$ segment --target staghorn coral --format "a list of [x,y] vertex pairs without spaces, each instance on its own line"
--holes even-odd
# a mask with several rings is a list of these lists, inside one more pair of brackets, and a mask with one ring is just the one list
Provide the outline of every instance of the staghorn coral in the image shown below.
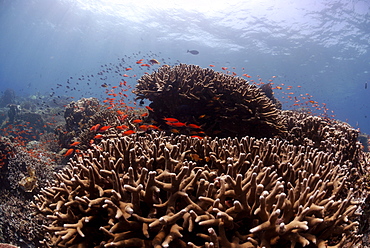
[[169,130],[173,127],[165,125],[163,118],[168,117],[176,118],[182,122],[193,123],[201,126],[206,135],[214,137],[241,137],[249,135],[255,137],[275,137],[281,135],[285,130],[284,119],[280,116],[280,112],[263,91],[254,85],[249,84],[246,80],[209,69],[204,69],[195,65],[181,64],[172,68],[166,65],[149,75],[143,75],[139,80],[134,92],[137,96],[137,99],[147,99],[151,102],[150,106],[155,112],[151,111],[149,117],[161,125],[162,130]]
[[355,193],[347,186],[348,164],[340,165],[333,161],[333,155],[305,146],[295,146],[277,139],[258,139],[246,137],[239,139],[199,139],[183,136],[166,136],[162,133],[153,133],[142,137],[136,134],[131,136],[106,138],[98,145],[84,153],[76,154],[63,171],[55,174],[56,179],[36,197],[32,207],[49,219],[50,223],[44,226],[46,234],[43,243],[46,247],[234,247],[342,247],[345,242],[355,242],[357,221],[353,221],[359,203],[353,200]]
[[363,159],[363,153],[361,149],[361,145],[358,141],[359,130],[352,128],[349,124],[335,120],[306,114],[301,112],[291,111],[282,111],[287,120],[287,128],[290,131],[286,133],[284,138],[294,145],[307,145],[325,152],[332,153],[333,157],[337,163],[351,162],[354,168],[361,170],[362,166],[359,165]]

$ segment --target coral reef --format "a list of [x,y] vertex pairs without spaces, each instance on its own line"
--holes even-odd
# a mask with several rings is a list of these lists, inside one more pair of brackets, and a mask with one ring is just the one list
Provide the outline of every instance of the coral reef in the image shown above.
[[285,128],[284,119],[280,116],[280,112],[263,91],[254,85],[248,83],[246,80],[209,69],[204,69],[195,65],[181,64],[173,67],[163,66],[151,74],[143,75],[139,80],[134,92],[137,96],[137,99],[147,99],[151,102],[150,107],[155,111],[150,111],[149,117],[161,126],[162,130],[170,130],[173,126],[168,126],[163,119],[165,117],[175,118],[184,123],[193,123],[201,127],[206,135],[213,137],[242,137],[246,136],[261,137],[276,137],[285,132]]
[[[34,247],[34,244],[38,244],[41,234],[41,224],[46,223],[44,219],[40,217],[32,217],[33,210],[29,207],[33,194],[38,192],[39,187],[47,187],[47,181],[51,181],[54,169],[50,164],[44,150],[39,150],[34,147],[32,154],[17,142],[15,138],[9,135],[9,138],[5,137],[0,137],[0,149],[3,154],[7,154],[6,162],[0,170],[0,242],[10,243],[19,245],[23,247]],[[37,157],[31,156],[38,153]]]
[[356,164],[364,159],[359,157],[364,155],[361,151],[361,145],[357,140],[359,133],[359,131],[351,127],[349,124],[335,120],[323,118],[322,117],[309,115],[301,112],[291,111],[283,111],[282,114],[287,118],[287,129],[290,131],[286,133],[284,138],[294,145],[304,145],[319,149],[321,151],[329,152],[334,155],[333,158],[338,163],[350,162],[354,164],[355,168],[362,168]]
[[122,137],[107,137],[92,149],[74,156],[60,173],[55,174],[56,179],[36,197],[32,207],[48,219],[50,224],[44,226],[46,233],[43,243],[47,247],[242,247],[341,247],[346,242],[353,243],[357,241],[356,231],[358,222],[354,221],[359,204],[354,199],[356,195],[347,179],[350,172],[349,163],[337,164],[331,153],[323,152],[308,146],[295,146],[278,139],[258,139],[247,137],[231,139],[208,138],[200,139],[183,136],[165,136],[162,132],[143,135],[134,135]]
[[0,243],[0,248],[17,248],[19,247],[10,244]]
[[55,130],[58,139],[61,146],[67,148],[72,142],[76,141],[80,142],[79,148],[84,149],[90,147],[89,143],[91,139],[95,136],[96,132],[91,132],[90,128],[95,125],[98,124],[102,126],[105,125],[114,125],[118,121],[117,116],[114,112],[102,107],[99,102],[97,98],[82,98],[77,101],[73,101],[67,105],[65,111],[64,115],[65,121],[65,125],[59,125]]

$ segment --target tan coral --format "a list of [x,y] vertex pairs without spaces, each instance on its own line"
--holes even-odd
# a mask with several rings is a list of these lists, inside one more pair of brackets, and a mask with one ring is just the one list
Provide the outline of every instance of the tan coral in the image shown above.
[[[355,213],[359,203],[353,200],[354,193],[345,185],[349,170],[333,162],[330,155],[312,148],[303,146],[297,147],[276,139],[265,139],[259,140],[247,137],[240,139],[197,139],[184,136],[165,136],[161,133],[153,133],[142,137],[135,135],[102,140],[101,145],[80,155],[75,155],[64,170],[60,172],[50,187],[43,190],[40,196],[36,197],[33,207],[50,219],[50,225],[44,228],[50,236],[43,241],[47,247],[67,247],[73,245],[84,247],[245,247],[280,247],[300,245],[304,246],[319,247],[323,244],[342,246],[342,236],[348,240],[355,239],[355,231],[358,223],[354,221]],[[195,153],[199,156],[188,156]],[[349,196],[341,198],[344,194]]]

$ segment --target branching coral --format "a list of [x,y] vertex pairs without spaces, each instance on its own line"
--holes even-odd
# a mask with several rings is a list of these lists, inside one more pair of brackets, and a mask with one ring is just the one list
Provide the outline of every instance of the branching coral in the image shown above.
[[[176,118],[182,122],[193,123],[200,125],[208,136],[229,137],[242,137],[247,135],[255,137],[274,137],[282,134],[285,130],[284,119],[280,116],[280,112],[268,97],[264,94],[262,90],[241,78],[214,71],[211,69],[204,69],[195,65],[181,64],[173,67],[163,66],[157,71],[149,75],[142,76],[138,81],[135,92],[137,95],[137,99],[147,99],[151,101],[150,107],[155,110],[150,112],[149,117],[161,125],[162,129],[166,129],[166,125],[163,120],[164,117],[172,117]],[[167,129],[172,129],[170,125]]]
[[345,241],[354,240],[357,222],[353,221],[359,203],[353,200],[354,194],[346,183],[349,171],[346,165],[340,166],[334,162],[332,155],[306,146],[294,146],[277,139],[258,139],[246,137],[239,139],[215,139],[205,138],[201,140],[184,136],[165,136],[161,133],[152,133],[142,137],[136,135],[104,139],[99,146],[73,157],[63,171],[55,175],[56,179],[37,196],[32,207],[49,219],[51,224],[44,226],[47,233],[44,243],[48,247],[167,247],[293,247],[297,246],[324,247],[341,247]]

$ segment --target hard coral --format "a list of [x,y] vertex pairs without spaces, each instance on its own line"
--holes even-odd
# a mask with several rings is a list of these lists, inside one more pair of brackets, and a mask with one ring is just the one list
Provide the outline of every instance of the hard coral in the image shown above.
[[142,137],[135,135],[105,139],[99,145],[83,154],[75,155],[64,170],[56,174],[56,179],[37,196],[32,207],[49,219],[51,224],[44,227],[47,234],[43,243],[47,247],[266,247],[294,247],[298,246],[319,247],[341,247],[345,241],[355,240],[357,222],[353,221],[359,203],[353,201],[354,193],[346,185],[349,169],[334,162],[332,155],[306,146],[295,146],[277,139],[258,139],[246,137],[239,139],[199,139],[183,136],[165,136],[161,133],[151,133]]
[[150,107],[155,111],[151,111],[149,117],[161,125],[161,129],[171,129],[171,126],[167,127],[163,119],[165,117],[176,118],[182,122],[191,123],[201,126],[206,135],[214,137],[241,137],[249,135],[255,137],[275,137],[281,135],[285,130],[284,119],[280,116],[280,112],[268,97],[263,93],[263,91],[254,85],[249,84],[246,80],[209,69],[204,69],[195,65],[181,64],[173,67],[163,66],[151,74],[142,76],[139,80],[134,93],[137,94],[137,99],[147,99],[151,102]]
[[289,131],[286,133],[284,138],[294,145],[306,145],[334,155],[334,159],[339,163],[352,162],[356,168],[362,168],[357,164],[364,159],[360,156],[363,156],[361,149],[361,145],[357,140],[360,131],[352,128],[349,124],[335,120],[307,114],[295,111],[282,111],[283,116],[285,116],[287,120],[287,127]]

